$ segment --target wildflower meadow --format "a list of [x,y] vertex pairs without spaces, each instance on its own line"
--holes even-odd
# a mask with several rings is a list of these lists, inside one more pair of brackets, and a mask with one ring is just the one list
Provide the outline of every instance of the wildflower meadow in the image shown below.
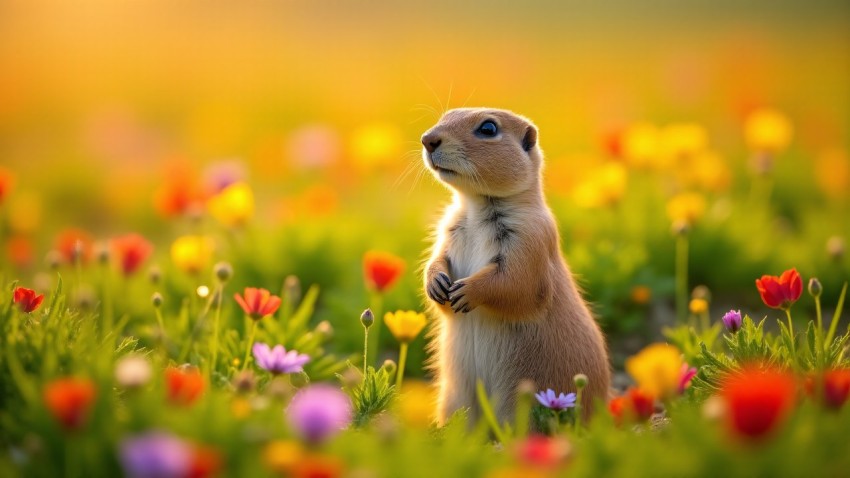
[[[850,85],[847,6],[839,2],[663,2],[639,7],[631,2],[428,2],[115,2],[89,1],[0,3],[0,384],[0,476],[176,478],[279,476],[289,477],[848,476],[850,470],[850,323],[845,305],[850,274]],[[590,379],[580,372],[563,391],[520,382],[513,418],[501,421],[494,412],[500,400],[480,380],[474,385],[481,418],[476,420],[462,410],[438,424],[433,338],[437,323],[422,273],[437,222],[453,196],[423,164],[421,136],[450,108],[485,105],[513,110],[535,122],[545,157],[541,183],[559,227],[561,251],[605,336],[612,373],[611,394],[591,408],[581,399]]]

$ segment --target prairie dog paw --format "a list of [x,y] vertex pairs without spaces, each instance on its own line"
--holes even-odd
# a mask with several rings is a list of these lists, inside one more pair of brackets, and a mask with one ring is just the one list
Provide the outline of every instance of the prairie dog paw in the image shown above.
[[430,280],[426,287],[426,292],[429,297],[436,302],[443,305],[450,300],[449,291],[452,286],[452,281],[446,273],[442,272],[438,272]]
[[477,304],[472,303],[468,294],[469,290],[465,281],[460,280],[453,283],[448,292],[452,310],[456,313],[467,313],[476,308]]

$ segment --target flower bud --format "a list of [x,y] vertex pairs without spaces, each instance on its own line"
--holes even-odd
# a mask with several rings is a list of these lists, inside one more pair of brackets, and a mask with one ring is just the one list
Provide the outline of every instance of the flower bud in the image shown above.
[[585,374],[579,373],[580,374],[576,374],[573,378],[574,383],[579,391],[583,389],[587,386],[588,382],[588,378]]
[[159,292],[155,292],[152,296],[151,300],[154,307],[157,308],[161,307],[163,301],[163,297],[162,296]]
[[307,374],[305,372],[289,374],[290,381],[291,385],[297,388],[301,388],[309,384],[310,382],[309,378]]
[[363,375],[356,367],[350,367],[343,372],[343,373],[339,375],[340,380],[344,388],[353,389],[361,383],[363,379]]
[[221,283],[225,283],[232,277],[233,273],[233,269],[231,265],[227,262],[220,262],[214,265],[214,273],[217,278]]
[[285,278],[284,283],[284,291],[285,297],[288,301],[288,302],[294,306],[300,302],[301,294],[301,286],[300,281],[296,275],[290,275]]
[[704,285],[700,285],[695,287],[692,291],[691,297],[694,299],[702,299],[708,302],[712,301],[711,300],[711,294],[710,289]]
[[154,285],[156,285],[160,282],[161,278],[161,271],[159,267],[154,265],[149,268],[148,273],[148,278],[150,282]]
[[115,378],[118,385],[126,389],[133,389],[141,387],[148,383],[151,379],[152,373],[151,365],[147,359],[140,355],[127,355],[116,362],[115,367]]
[[52,270],[57,270],[62,263],[63,259],[62,254],[58,251],[52,250],[47,253],[45,260],[48,266]]
[[686,221],[682,220],[678,220],[673,223],[671,228],[672,232],[675,236],[683,236],[687,235],[690,231],[690,224]]
[[232,384],[237,393],[248,393],[252,391],[256,385],[256,379],[252,370],[243,370],[235,375],[232,380]]
[[828,239],[826,247],[828,254],[832,260],[838,262],[843,258],[845,251],[845,242],[843,238],[839,236],[833,236]]
[[722,317],[722,321],[725,327],[729,330],[734,333],[738,331],[741,327],[742,323],[742,316],[740,310],[731,310]]
[[386,359],[382,365],[382,369],[385,369],[390,376],[396,375],[395,374],[397,370],[397,366],[396,362],[390,359]]
[[209,296],[210,292],[210,291],[209,287],[205,285],[202,285],[197,287],[196,292],[199,297],[203,299],[207,298]]
[[701,299],[695,298],[690,301],[689,305],[689,309],[692,314],[697,315],[705,314],[708,310],[708,303],[705,299]]
[[364,328],[368,329],[374,322],[374,316],[372,310],[368,308],[363,311],[360,317],[360,321]]
[[322,320],[316,327],[314,331],[322,340],[322,341],[326,341],[333,337],[334,331],[333,327],[328,320]]
[[109,263],[110,257],[110,253],[108,245],[103,243],[97,244],[97,249],[96,256],[98,261],[101,265],[105,265]]
[[808,290],[811,296],[815,298],[819,298],[822,292],[822,286],[819,280],[813,277],[810,280],[808,284]]

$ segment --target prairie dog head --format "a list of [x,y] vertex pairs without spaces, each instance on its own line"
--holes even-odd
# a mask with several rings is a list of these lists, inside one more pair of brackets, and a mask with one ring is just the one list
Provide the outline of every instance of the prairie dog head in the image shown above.
[[422,136],[424,162],[443,183],[462,193],[500,197],[508,197],[528,190],[538,185],[542,156],[537,143],[537,128],[527,119],[506,110],[483,108],[462,108],[450,110],[443,115],[439,122]]

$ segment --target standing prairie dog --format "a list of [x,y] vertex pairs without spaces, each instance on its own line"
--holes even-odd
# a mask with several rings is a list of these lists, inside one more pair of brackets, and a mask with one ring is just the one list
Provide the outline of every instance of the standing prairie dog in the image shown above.
[[604,338],[579,293],[561,253],[557,226],[543,196],[541,180],[542,154],[537,142],[537,129],[529,120],[504,109],[464,108],[447,111],[438,123],[422,136],[424,162],[434,175],[454,192],[454,200],[438,225],[435,245],[424,272],[425,291],[436,314],[440,315],[432,344],[433,364],[439,383],[437,419],[442,425],[458,409],[467,408],[471,422],[477,421],[480,412],[476,396],[476,380],[482,380],[489,397],[495,399],[497,419],[502,422],[513,418],[517,385],[524,379],[531,379],[540,391],[550,388],[558,392],[575,391],[573,376],[581,372],[589,378],[582,402],[587,417],[594,400],[607,398],[611,373]]

